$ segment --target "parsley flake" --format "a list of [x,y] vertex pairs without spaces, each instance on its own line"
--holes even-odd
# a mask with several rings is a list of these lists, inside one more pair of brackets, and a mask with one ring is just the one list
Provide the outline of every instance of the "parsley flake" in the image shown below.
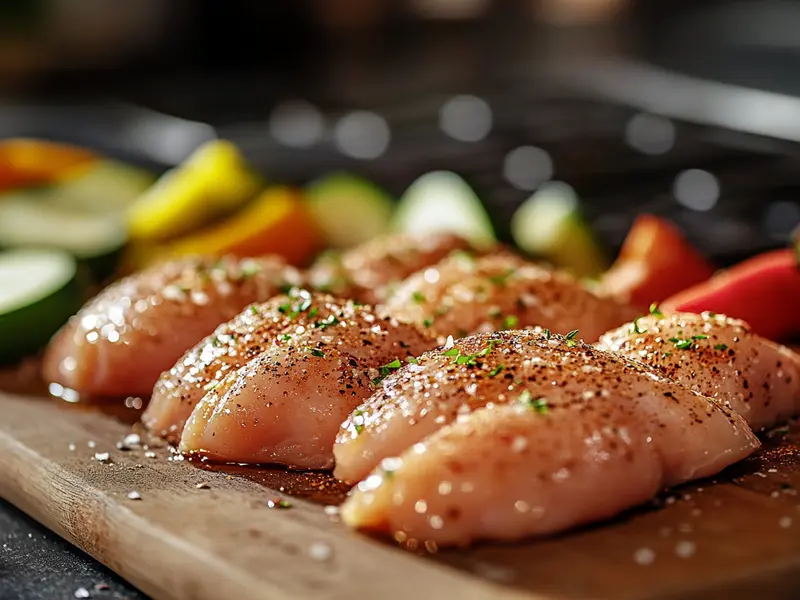
[[579,341],[575,339],[579,331],[580,330],[574,330],[570,332],[565,336],[565,342],[568,347],[575,347]]
[[249,308],[249,310],[251,314],[257,316],[260,314],[258,309],[255,305],[251,305]]
[[443,356],[449,356],[447,357],[453,356],[457,356],[460,354],[460,350],[458,348],[454,347],[450,349],[444,352],[443,351]]
[[[313,324],[313,328],[323,329],[323,330],[331,326],[337,325],[341,322],[335,315],[331,314],[326,318]],[[308,316],[311,316],[310,312]]]
[[658,303],[654,302],[650,305],[649,310],[650,314],[658,318],[663,318],[664,316],[663,312],[659,309]]
[[633,325],[631,330],[631,334],[642,334],[647,332],[647,330],[645,329],[641,329],[639,325],[639,320],[644,317],[638,317],[633,321]]
[[325,357],[325,353],[321,350],[316,348],[312,348],[310,351],[313,356],[318,357]]
[[535,398],[532,395],[529,390],[524,390],[517,399],[518,402],[525,405],[530,409],[535,411],[540,414],[546,414],[549,410],[548,404],[544,398],[540,396]]
[[726,344],[722,343],[718,344],[717,344],[713,347],[717,350],[724,351],[728,349],[728,347]]
[[432,326],[433,322],[433,320],[429,318],[425,318],[423,321],[423,325],[425,328],[429,328]]
[[504,272],[500,274],[490,275],[489,280],[495,285],[499,287],[504,287],[507,283],[509,279],[515,272],[515,268],[509,268]]
[[411,364],[418,365],[419,363],[418,359],[414,357],[407,357],[405,361]]
[[279,340],[284,341],[290,341],[292,338],[292,336],[288,334],[283,334],[279,336]]
[[504,367],[504,365],[500,364],[493,369],[489,372],[488,377],[492,378],[497,376],[497,375],[503,371]]
[[418,291],[414,291],[412,294],[412,299],[415,303],[420,304],[424,302],[425,302],[425,295]]
[[517,326],[519,322],[519,318],[514,315],[508,315],[504,321],[504,329],[512,329]]

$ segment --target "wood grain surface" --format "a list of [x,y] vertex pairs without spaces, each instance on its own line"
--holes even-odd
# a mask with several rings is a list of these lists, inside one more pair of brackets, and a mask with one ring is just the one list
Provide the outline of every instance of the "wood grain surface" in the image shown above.
[[[794,426],[764,435],[765,449],[716,478],[664,493],[657,501],[610,522],[557,537],[514,545],[484,545],[468,550],[416,554],[347,530],[322,508],[342,501],[345,490],[329,476],[318,473],[292,473],[277,469],[238,468],[210,469],[178,459],[166,448],[121,450],[115,445],[129,432],[136,410],[120,408],[115,416],[39,397],[0,392],[0,495],[78,546],[155,598],[180,600],[263,599],[426,598],[472,600],[519,598],[796,598],[800,590],[800,429]],[[290,501],[291,508],[269,508],[280,498]],[[109,452],[110,462],[98,461],[94,454]],[[140,501],[127,498],[130,491],[141,495]]]

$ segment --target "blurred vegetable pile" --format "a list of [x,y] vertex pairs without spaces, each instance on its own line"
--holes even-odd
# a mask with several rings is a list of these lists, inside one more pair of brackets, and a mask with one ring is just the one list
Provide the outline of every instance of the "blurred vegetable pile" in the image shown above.
[[[493,243],[496,239],[491,219],[473,189],[457,174],[440,171],[421,176],[397,202],[377,185],[351,173],[331,173],[300,188],[265,181],[253,171],[234,144],[219,139],[201,146],[186,161],[157,178],[154,174],[81,148],[39,140],[18,139],[0,142],[0,249],[31,247],[57,249],[70,254],[97,283],[163,259],[189,254],[280,255],[295,265],[306,265],[320,250],[347,248],[389,231],[429,232],[445,230],[457,232],[479,246]],[[576,199],[568,186],[555,184],[541,189],[514,215],[513,234],[521,249],[583,276],[596,276],[607,267],[606,258],[581,216]]]

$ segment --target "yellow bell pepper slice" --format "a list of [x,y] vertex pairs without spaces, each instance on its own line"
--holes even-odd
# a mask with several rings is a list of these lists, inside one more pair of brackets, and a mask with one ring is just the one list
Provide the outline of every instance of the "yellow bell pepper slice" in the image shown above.
[[132,239],[150,242],[162,242],[188,233],[216,219],[237,209],[253,198],[263,187],[261,179],[251,172],[235,145],[224,140],[214,140],[203,145],[181,165],[163,175],[156,184],[141,196],[129,207],[128,214],[129,233]]
[[86,149],[71,145],[34,139],[16,138],[0,142],[0,190],[7,190],[24,187],[45,185],[82,174],[99,159],[98,155]]
[[298,190],[285,186],[267,188],[260,196],[234,215],[219,223],[163,246],[134,245],[128,254],[125,266],[127,271],[141,268],[156,261],[188,255],[233,255],[242,257],[274,254],[284,257],[290,264],[305,265],[322,246],[322,234],[307,211],[302,195]]

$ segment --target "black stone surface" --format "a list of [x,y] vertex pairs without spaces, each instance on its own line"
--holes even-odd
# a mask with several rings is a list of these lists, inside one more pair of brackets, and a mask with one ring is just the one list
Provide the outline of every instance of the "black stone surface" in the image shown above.
[[[72,600],[81,597],[103,600],[147,600],[147,596],[141,593],[87,555],[43,527],[6,502],[0,500],[0,600]],[[86,590],[90,596],[82,595],[80,589]]]

